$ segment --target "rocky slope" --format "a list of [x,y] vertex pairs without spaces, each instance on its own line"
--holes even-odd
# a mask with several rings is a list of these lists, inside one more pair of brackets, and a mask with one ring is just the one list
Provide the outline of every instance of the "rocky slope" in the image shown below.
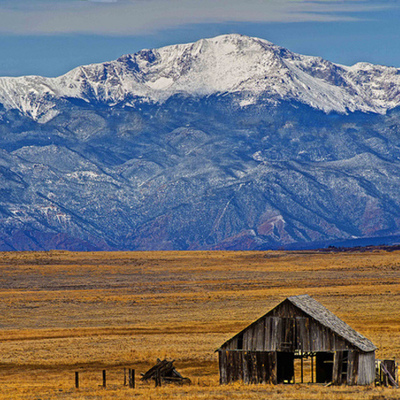
[[302,246],[363,238],[382,238],[393,243],[399,234],[400,214],[400,94],[400,75],[398,69],[366,64],[345,67],[314,57],[298,55],[264,40],[235,35],[228,35],[189,44],[144,51],[107,63],[80,67],[58,78],[26,77],[0,79],[0,221],[0,250],[65,248],[70,249],[251,249]]

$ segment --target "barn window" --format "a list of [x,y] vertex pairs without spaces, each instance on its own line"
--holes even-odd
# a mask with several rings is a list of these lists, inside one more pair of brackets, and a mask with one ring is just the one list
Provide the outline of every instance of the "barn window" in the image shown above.
[[239,334],[237,341],[237,349],[239,349],[239,350],[243,349],[243,334]]

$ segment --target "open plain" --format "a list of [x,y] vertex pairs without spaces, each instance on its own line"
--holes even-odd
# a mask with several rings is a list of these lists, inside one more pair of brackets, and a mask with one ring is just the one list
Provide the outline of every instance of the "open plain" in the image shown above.
[[[377,358],[400,357],[400,251],[383,251],[322,253],[318,252],[110,252],[78,253],[52,251],[48,252],[9,252],[0,254],[0,399],[184,399],[400,399],[400,390],[376,387],[326,387],[308,384],[292,385],[219,385],[216,349],[226,340],[289,296],[307,293],[315,298],[359,332],[371,339],[378,348]],[[154,387],[154,383],[141,383],[139,374],[154,364],[157,358],[174,359],[177,370],[191,379],[192,385]],[[123,368],[134,368],[136,372],[136,389],[124,387]],[[74,371],[80,371],[80,389],[74,387]],[[107,389],[101,388],[103,368],[107,370]]]

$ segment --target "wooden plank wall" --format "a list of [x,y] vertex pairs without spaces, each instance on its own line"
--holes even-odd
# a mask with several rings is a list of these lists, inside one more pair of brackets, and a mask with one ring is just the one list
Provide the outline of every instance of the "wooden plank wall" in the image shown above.
[[360,353],[356,351],[336,351],[334,355],[333,374],[332,378],[332,382],[337,385],[345,384],[352,385],[357,385],[358,381],[359,355]]
[[358,381],[358,377],[359,359],[359,353],[355,351],[350,351],[349,354],[349,363],[347,380],[347,384],[350,385],[356,385]]
[[276,383],[276,352],[254,351],[228,351],[220,349],[219,354],[220,384],[225,384],[237,381],[242,381],[246,383],[251,383],[255,384],[260,383]]
[[[238,341],[238,335],[233,338],[222,347],[228,350],[267,351],[290,351],[301,350],[305,352],[349,350],[354,350],[353,346],[326,327],[309,317],[298,309],[288,304],[282,304],[282,306],[249,326],[240,334],[243,339],[242,341]],[[238,342],[242,344],[240,350],[238,347]]]
[[303,350],[303,352],[329,351],[346,350],[353,350],[352,346],[325,327],[308,318],[301,317],[291,318],[266,317],[266,318],[254,324],[243,332],[242,348],[238,349],[238,337],[236,337],[226,343],[223,348],[227,350],[269,351],[288,351]]
[[[225,350],[219,349],[220,384],[225,384],[237,381],[242,381],[246,383],[277,383],[277,353],[266,351],[253,351]],[[345,356],[343,351],[337,351],[334,355],[332,380],[334,384],[339,385],[343,384],[354,385],[367,385],[373,383],[375,378],[375,356],[374,352],[368,353],[359,353],[355,351],[349,351],[347,357],[347,366],[344,367]],[[347,369],[347,374],[343,372]]]
[[[355,351],[349,351],[348,354],[348,358],[346,358],[347,352],[337,351],[334,356],[333,379],[333,383],[339,385],[343,384],[354,385],[367,385],[373,383],[375,379],[375,352],[363,353]],[[343,372],[347,370],[347,374]]]
[[334,355],[333,365],[332,382],[337,385],[340,385],[342,382],[342,378],[341,374],[342,370],[343,354],[343,351],[336,351]]
[[358,385],[367,385],[373,383],[375,379],[375,352],[370,352],[368,353],[359,353],[358,377]]

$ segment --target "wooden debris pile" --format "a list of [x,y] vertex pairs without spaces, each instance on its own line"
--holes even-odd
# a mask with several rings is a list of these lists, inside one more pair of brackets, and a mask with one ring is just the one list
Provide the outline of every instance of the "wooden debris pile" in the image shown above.
[[173,365],[174,360],[170,361],[157,359],[157,364],[150,368],[146,373],[142,374],[142,380],[145,381],[152,379],[155,381],[156,386],[161,386],[161,383],[168,383],[189,384],[191,383],[190,379],[184,377],[177,371]]

